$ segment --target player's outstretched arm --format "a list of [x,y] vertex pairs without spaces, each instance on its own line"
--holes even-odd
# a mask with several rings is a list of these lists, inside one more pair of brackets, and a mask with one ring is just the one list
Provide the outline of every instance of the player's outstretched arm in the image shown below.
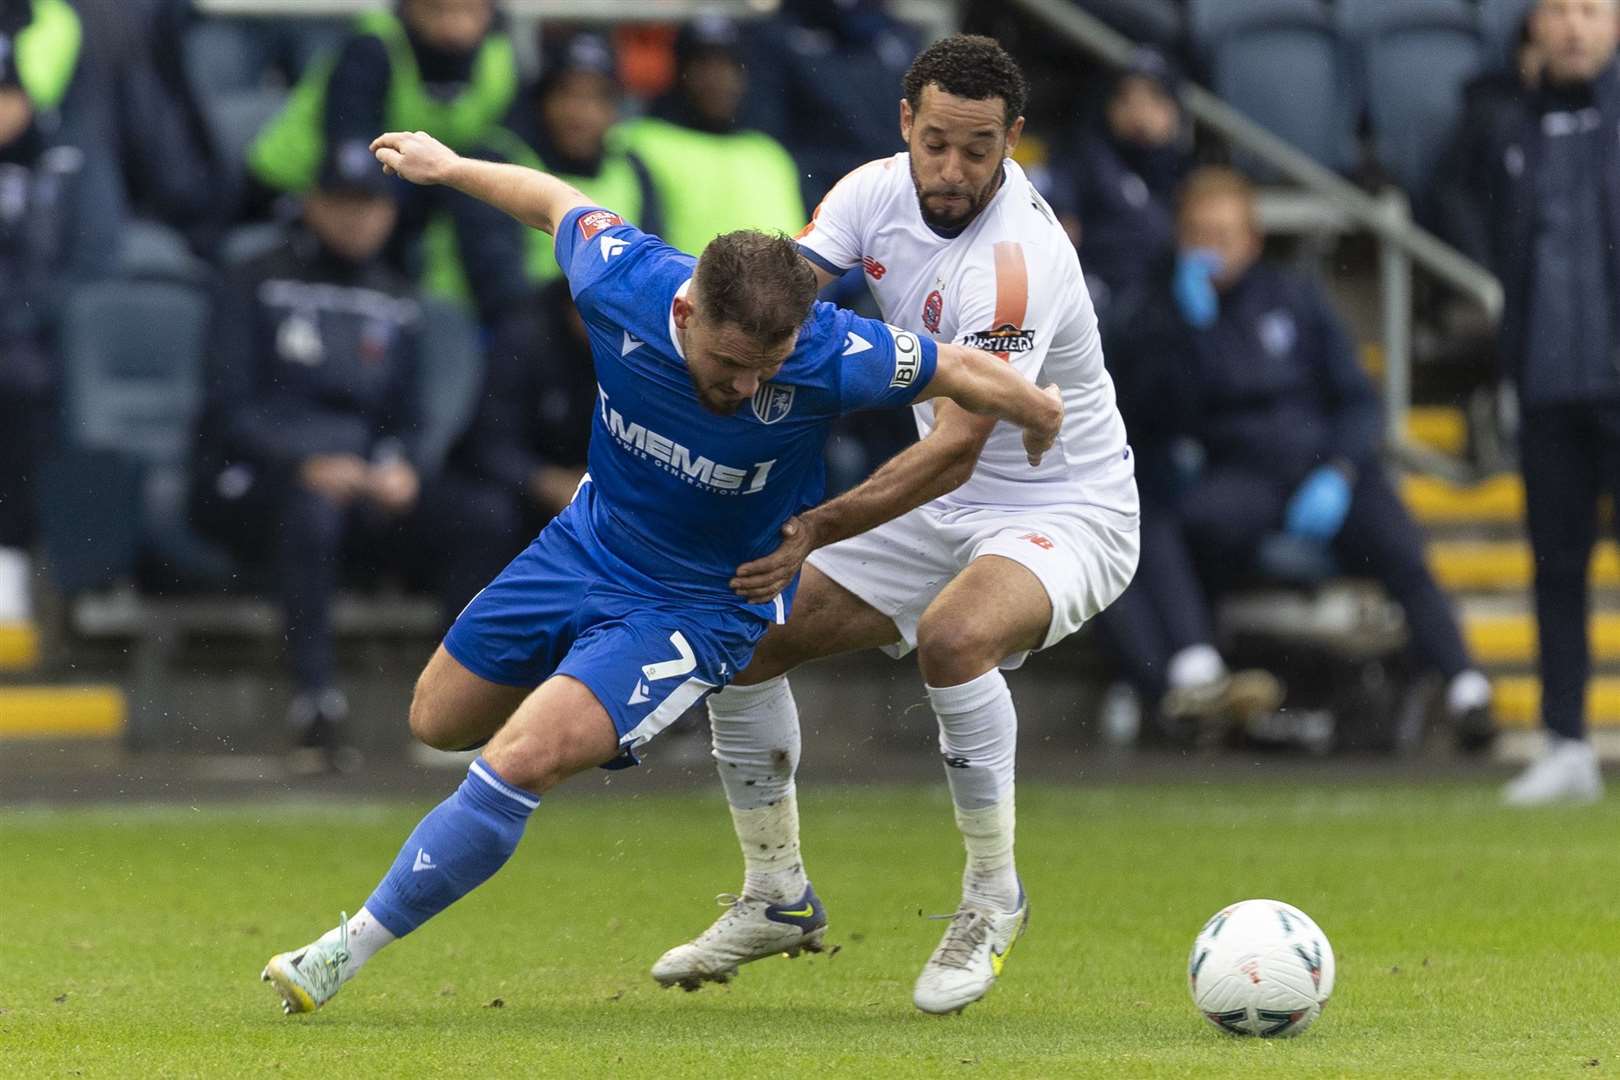
[[788,520],[781,529],[782,542],[775,550],[738,568],[730,586],[752,603],[765,603],[788,585],[812,550],[853,537],[901,516],[961,486],[969,479],[996,420],[974,415],[947,401],[938,401],[933,429],[927,436],[896,454],[860,483],[836,497]]
[[1006,363],[983,351],[956,344],[939,344],[935,376],[918,392],[917,401],[945,396],[972,413],[1008,421],[1022,428],[1024,444],[1031,466],[1037,465],[1045,451],[1055,442],[1063,421],[1063,403],[1057,386],[1038,388]]
[[571,185],[549,174],[521,166],[462,157],[425,132],[387,132],[374,140],[370,148],[386,171],[419,185],[443,184],[500,209],[526,225],[553,235],[562,218],[575,207],[596,205]]
[[936,404],[936,426],[927,437],[893,457],[865,481],[841,495],[788,520],[782,528],[782,542],[772,553],[740,566],[729,585],[749,602],[764,603],[788,585],[811,550],[851,537],[897,517],[961,485],[969,477],[996,418],[1022,425],[1026,449],[1033,466],[1054,442],[1062,422],[1062,402],[1056,386],[1039,390],[1005,363],[986,353],[963,346],[940,344],[935,375],[916,398],[951,398]]

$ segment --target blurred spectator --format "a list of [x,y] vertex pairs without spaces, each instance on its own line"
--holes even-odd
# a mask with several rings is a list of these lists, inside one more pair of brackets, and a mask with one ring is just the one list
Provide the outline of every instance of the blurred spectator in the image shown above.
[[887,0],[785,0],[778,14],[750,27],[750,55],[769,60],[751,65],[745,117],[754,126],[778,139],[798,162],[804,204],[814,207],[838,179],[861,164],[893,153],[899,143],[897,86],[921,44],[915,31],[889,13]]
[[[615,127],[620,118],[621,94],[613,49],[604,36],[581,32],[559,37],[549,35],[542,51],[542,76],[517,103],[507,126],[492,131],[486,149],[497,158],[554,174],[648,232],[658,232],[662,224],[650,174],[637,156],[624,149]],[[561,277],[550,234],[522,227],[498,211],[468,210],[482,219],[482,228],[462,228],[460,257],[451,259],[429,249],[429,289],[439,295],[456,295],[467,288],[460,280],[446,280],[444,275],[462,276],[462,267],[488,261],[493,232],[516,230],[524,274],[489,281],[483,291],[497,290],[501,297],[481,300],[481,308],[508,311],[520,306],[533,287]],[[430,233],[430,245],[439,239]]]
[[717,235],[744,227],[796,233],[806,220],[795,163],[779,143],[764,133],[739,127],[739,114],[749,86],[742,60],[742,39],[737,25],[725,18],[705,16],[684,25],[677,40],[677,87],[654,104],[651,115],[625,125],[626,146],[647,164],[665,216],[664,238],[678,249],[697,254]]
[[510,553],[507,540],[481,528],[485,507],[425,481],[418,446],[418,356],[422,313],[408,285],[378,259],[397,218],[393,183],[384,177],[364,142],[337,143],[304,202],[302,223],[283,245],[232,270],[218,295],[193,486],[193,517],[199,528],[251,562],[268,562],[284,608],[296,693],[289,718],[299,745],[338,763],[346,702],[335,684],[329,608],[345,557],[373,566],[416,561],[433,572],[446,612],[456,612]]
[[1424,221],[1466,255],[1486,265],[1491,260],[1491,235],[1495,215],[1487,193],[1474,182],[1489,169],[1474,158],[1481,153],[1488,153],[1502,130],[1514,131],[1522,126],[1526,96],[1536,92],[1544,63],[1541,45],[1536,40],[1529,14],[1521,29],[1512,67],[1487,70],[1465,84],[1456,136],[1437,165],[1430,193],[1421,207]]
[[1587,629],[1589,566],[1603,492],[1620,501],[1620,187],[1620,78],[1615,59],[1620,30],[1620,6],[1613,0],[1541,0],[1532,16],[1532,40],[1544,63],[1539,87],[1500,109],[1497,122],[1470,132],[1468,182],[1486,209],[1489,264],[1503,281],[1506,295],[1500,350],[1516,382],[1520,406],[1520,457],[1525,487],[1528,530],[1534,557],[1543,722],[1550,736],[1545,753],[1504,792],[1510,803],[1523,804],[1598,797],[1603,789],[1596,756],[1586,736],[1585,699],[1591,663]]
[[1179,74],[1160,53],[1143,48],[1112,84],[1100,116],[1082,135],[1077,145],[1054,169],[1053,205],[1077,246],[1087,283],[1102,322],[1108,325],[1112,298],[1137,287],[1175,246],[1174,203],[1176,189],[1193,164],[1189,136],[1178,100]]
[[1480,745],[1488,736],[1490,686],[1468,656],[1451,608],[1426,567],[1423,540],[1378,461],[1383,419],[1374,390],[1359,366],[1344,330],[1318,286],[1260,260],[1262,240],[1249,181],[1229,169],[1209,168],[1193,173],[1181,198],[1176,266],[1124,315],[1123,331],[1109,359],[1133,443],[1146,460],[1161,466],[1178,439],[1196,444],[1198,457],[1176,453],[1166,481],[1144,466],[1142,561],[1133,586],[1102,618],[1146,691],[1205,702],[1219,700],[1226,668],[1215,649],[1205,587],[1218,592],[1253,572],[1263,544],[1279,532],[1291,545],[1330,554],[1344,573],[1376,577],[1404,609],[1413,649],[1422,663],[1446,676],[1446,710],[1465,745]]
[[71,195],[84,158],[76,149],[53,145],[55,110],[66,94],[78,61],[80,26],[72,10],[60,0],[0,0],[0,625],[31,620],[29,549],[35,538],[32,482],[50,434],[51,398],[56,379],[51,320],[69,258],[69,233],[74,223]]
[[505,321],[491,344],[477,414],[448,456],[445,480],[455,484],[493,489],[510,512],[506,520],[490,527],[505,529],[515,551],[570,501],[585,471],[587,445],[597,400],[597,390],[587,331],[575,308],[566,281],[559,276],[540,290],[535,302],[525,305],[518,317]]
[[507,112],[518,91],[514,48],[495,12],[493,0],[400,0],[397,13],[370,11],[356,18],[355,29],[330,63],[318,63],[301,79],[284,111],[267,125],[250,150],[250,168],[259,181],[275,191],[300,193],[312,183],[326,146],[352,139],[369,141],[384,130],[425,130],[458,151],[475,150]]
[[200,249],[212,242],[233,208],[227,205],[228,193],[203,114],[187,77],[180,46],[193,16],[190,0],[132,0],[126,5],[122,39],[117,41],[117,55],[105,75],[112,89],[113,121],[117,127],[118,156],[130,212],[185,231]]
[[[325,147],[353,140],[367,142],[387,130],[426,130],[455,149],[473,153],[486,146],[515,101],[518,83],[514,48],[491,0],[400,0],[397,15],[379,10],[362,14],[332,60],[315,63],[296,86],[286,108],[261,132],[249,151],[249,168],[261,190],[257,202],[272,191],[298,193],[308,185]],[[401,195],[400,221],[388,251],[390,262],[433,294],[475,305],[485,323],[494,323],[514,297],[513,283],[522,280],[523,238],[511,220],[446,187],[410,188]],[[462,263],[457,254],[461,251],[479,251],[479,257]]]

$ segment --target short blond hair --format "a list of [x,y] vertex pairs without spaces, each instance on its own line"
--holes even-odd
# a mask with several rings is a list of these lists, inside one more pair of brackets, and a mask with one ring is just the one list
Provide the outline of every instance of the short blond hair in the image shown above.
[[1178,201],[1179,213],[1183,218],[1194,203],[1211,198],[1235,198],[1243,204],[1247,217],[1256,233],[1260,232],[1255,184],[1245,175],[1232,167],[1211,165],[1198,168],[1189,175],[1181,187]]

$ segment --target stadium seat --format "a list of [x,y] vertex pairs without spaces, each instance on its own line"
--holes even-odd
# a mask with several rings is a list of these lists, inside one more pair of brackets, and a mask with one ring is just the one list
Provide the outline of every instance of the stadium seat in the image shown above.
[[210,267],[193,253],[184,238],[175,230],[151,219],[137,218],[126,221],[121,233],[118,265],[119,273],[128,277],[158,280],[168,280],[200,284],[207,280]]
[[1349,89],[1342,49],[1329,11],[1321,0],[1191,0],[1189,25],[1194,47],[1210,70],[1214,90],[1237,109],[1329,168],[1346,169],[1354,164],[1356,149],[1353,126],[1358,104]]
[[1178,52],[1185,42],[1185,19],[1183,5],[1175,0],[1079,0],[1079,6],[1130,38],[1159,47],[1168,52]]
[[192,89],[198,100],[208,102],[226,95],[257,89],[263,84],[267,62],[266,50],[261,42],[254,39],[251,25],[238,18],[201,19],[187,30],[182,45],[184,66]]
[[204,108],[218,158],[232,185],[239,185],[245,173],[248,148],[264,125],[281,111],[287,97],[285,90],[270,88],[261,88],[233,92],[205,100]]
[[1536,0],[1479,0],[1478,16],[1491,64],[1506,64],[1513,59],[1522,27]]
[[1346,39],[1353,45],[1356,72],[1362,77],[1377,158],[1403,187],[1416,196],[1425,190],[1435,164],[1448,143],[1460,112],[1462,87],[1482,66],[1485,51],[1473,10],[1466,0],[1339,0],[1335,12]]
[[421,414],[423,418],[422,447],[424,460],[431,469],[442,462],[450,447],[471,420],[483,381],[483,360],[478,329],[468,315],[455,306],[441,301],[427,300],[424,304],[423,352],[419,374]]
[[58,586],[69,592],[111,583],[131,576],[143,554],[170,561],[201,545],[184,526],[185,477],[195,415],[201,399],[201,362],[209,307],[198,290],[174,283],[137,280],[92,283],[73,291],[65,304],[62,321],[64,451],[47,468],[40,498],[45,544]]
[[279,244],[289,235],[287,227],[279,222],[267,222],[238,226],[228,231],[221,242],[219,250],[219,259],[223,266],[232,266],[266,253]]

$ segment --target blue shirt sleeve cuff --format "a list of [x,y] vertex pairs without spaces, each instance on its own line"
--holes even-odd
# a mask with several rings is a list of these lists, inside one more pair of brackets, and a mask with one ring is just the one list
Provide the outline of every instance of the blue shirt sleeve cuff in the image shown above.
[[818,267],[831,274],[840,276],[854,267],[839,267],[803,243],[798,243],[796,246],[799,254]]

